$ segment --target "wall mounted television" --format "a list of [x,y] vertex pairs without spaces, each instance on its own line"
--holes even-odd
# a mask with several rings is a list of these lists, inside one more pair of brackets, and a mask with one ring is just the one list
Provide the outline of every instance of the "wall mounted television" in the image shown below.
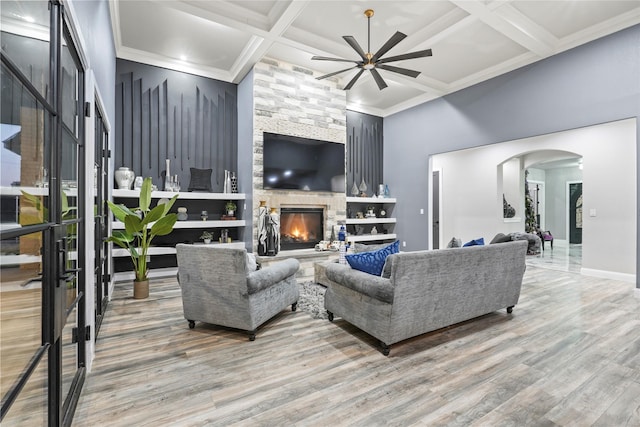
[[345,192],[345,144],[264,132],[263,137],[263,189],[280,189],[310,191]]

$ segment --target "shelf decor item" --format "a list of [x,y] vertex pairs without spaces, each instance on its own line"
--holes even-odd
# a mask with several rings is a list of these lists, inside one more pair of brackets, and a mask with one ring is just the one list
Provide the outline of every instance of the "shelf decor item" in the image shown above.
[[178,210],[177,219],[180,221],[185,221],[188,219],[187,208],[185,207],[180,207],[176,210]]
[[228,217],[233,217],[237,208],[237,205],[232,201],[227,201],[225,205],[225,207],[226,213]]
[[171,233],[177,220],[177,215],[169,212],[178,196],[173,196],[169,202],[157,205],[151,210],[151,193],[152,181],[150,177],[144,179],[139,196],[139,206],[135,208],[129,208],[124,205],[117,205],[110,201],[107,201],[109,208],[118,220],[124,223],[125,230],[114,230],[108,240],[129,251],[135,272],[133,297],[137,299],[147,298],[149,294],[148,265],[147,263],[149,248],[154,237],[167,235]]
[[203,231],[200,237],[204,242],[206,244],[210,244],[213,237],[213,234],[207,231]]
[[231,193],[238,193],[238,180],[237,176],[235,172],[232,172],[231,175],[230,179],[230,183]]
[[132,170],[127,167],[119,167],[115,172],[115,178],[119,189],[130,189],[135,179],[135,174]]
[[225,175],[223,189],[223,193],[230,193],[232,192],[231,187],[231,172],[227,170],[225,170]]
[[258,239],[258,249],[257,251],[259,256],[265,256],[267,253],[267,223],[268,209],[265,201],[260,201],[258,212],[257,241]]
[[359,188],[360,193],[360,197],[367,197],[367,193],[366,192],[368,187],[367,186],[364,179],[363,177],[360,185]]
[[272,207],[268,218],[267,233],[267,256],[273,256],[277,255],[280,249],[280,217],[278,213],[276,208]]

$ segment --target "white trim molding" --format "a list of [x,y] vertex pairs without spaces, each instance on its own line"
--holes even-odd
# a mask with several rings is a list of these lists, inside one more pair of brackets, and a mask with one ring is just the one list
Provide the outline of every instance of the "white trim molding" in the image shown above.
[[[584,268],[581,269],[581,274],[588,276],[608,279],[621,281],[636,284],[636,274],[621,273],[617,272]],[[640,289],[636,287],[636,291],[640,291]]]

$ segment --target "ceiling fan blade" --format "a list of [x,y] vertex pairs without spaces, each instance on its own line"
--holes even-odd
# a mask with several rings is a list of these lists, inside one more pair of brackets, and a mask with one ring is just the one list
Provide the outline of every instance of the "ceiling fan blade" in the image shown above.
[[372,61],[374,62],[382,56],[396,45],[405,38],[408,36],[398,31],[374,54]]
[[375,68],[371,68],[373,69],[370,69],[371,73],[379,88],[381,90],[387,87],[387,85],[379,73]]
[[363,67],[352,79],[344,88],[344,90],[349,90],[354,85],[357,80],[362,74],[364,71]]
[[378,64],[390,62],[403,60],[410,59],[426,57],[432,56],[432,50],[430,49],[420,51],[412,52],[383,59],[377,61]]
[[343,38],[359,55],[363,60],[363,61],[367,61],[366,54],[362,48],[353,36],[343,36]]
[[322,76],[316,77],[317,80],[325,79],[326,78],[342,73],[346,71],[352,70],[353,68],[357,68],[358,66],[356,65],[355,67],[351,67],[341,70],[327,74]]
[[338,62],[349,62],[358,63],[358,61],[346,59],[339,58],[335,58],[318,56],[314,56],[310,59],[315,60],[335,61]]
[[421,73],[418,71],[410,70],[405,68],[397,67],[384,64],[380,64],[375,67],[382,69],[393,72],[397,73],[411,77],[415,78]]

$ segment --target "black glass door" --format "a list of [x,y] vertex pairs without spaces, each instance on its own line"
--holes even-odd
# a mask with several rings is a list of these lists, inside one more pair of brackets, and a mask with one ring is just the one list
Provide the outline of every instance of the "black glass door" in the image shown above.
[[0,126],[2,132],[0,190],[2,205],[2,220],[0,235],[2,242],[0,286],[0,343],[2,403],[0,421],[3,426],[20,425],[70,425],[84,377],[86,328],[84,319],[85,245],[84,219],[82,213],[85,209],[83,128],[84,74],[70,32],[65,23],[63,6],[57,1],[3,1],[1,10],[2,28],[2,103]]

